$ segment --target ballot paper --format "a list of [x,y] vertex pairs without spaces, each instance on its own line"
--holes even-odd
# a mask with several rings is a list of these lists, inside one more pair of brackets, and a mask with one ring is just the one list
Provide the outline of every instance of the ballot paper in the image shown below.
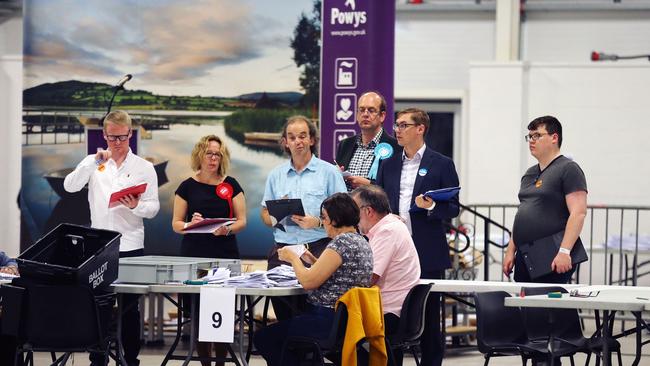
[[240,276],[232,277],[223,282],[225,286],[249,288],[291,287],[300,286],[292,266],[282,265],[267,271],[257,271],[245,274]]
[[283,247],[297,254],[298,257],[301,257],[306,251],[307,250],[305,246],[303,245],[288,245]]
[[201,278],[204,282],[212,284],[215,283],[221,283],[230,278],[231,270],[228,268],[215,267],[209,270],[207,275]]

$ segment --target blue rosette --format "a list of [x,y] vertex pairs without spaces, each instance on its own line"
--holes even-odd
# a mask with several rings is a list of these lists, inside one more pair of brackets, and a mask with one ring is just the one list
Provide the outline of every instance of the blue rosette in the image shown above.
[[390,158],[393,154],[394,150],[392,146],[386,142],[382,142],[375,147],[374,152],[375,158],[369,172],[368,177],[371,180],[375,180],[377,175],[379,165],[379,161],[385,159]]

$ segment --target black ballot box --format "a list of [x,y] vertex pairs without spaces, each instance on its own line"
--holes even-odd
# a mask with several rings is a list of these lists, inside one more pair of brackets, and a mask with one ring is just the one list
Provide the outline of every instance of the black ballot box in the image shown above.
[[59,225],[16,258],[20,272],[20,282],[60,285],[79,285],[88,287],[94,291],[105,291],[118,277],[120,233],[114,231],[95,229],[77,225],[64,223]]

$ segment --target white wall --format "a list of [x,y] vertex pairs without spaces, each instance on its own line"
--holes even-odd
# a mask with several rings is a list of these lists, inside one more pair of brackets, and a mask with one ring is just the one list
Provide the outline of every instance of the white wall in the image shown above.
[[[589,62],[591,51],[596,51],[623,55],[650,54],[650,11],[636,11],[612,11],[550,12],[537,11],[527,13],[525,20],[522,24],[522,60],[529,61],[558,62]],[[625,63],[648,64],[647,58],[634,61],[625,61]]]
[[17,207],[16,200],[20,188],[21,176],[21,164],[22,78],[22,19],[14,18],[0,24],[0,155],[3,159],[0,169],[0,250],[6,251],[10,256],[15,256],[19,253],[20,231],[20,213]]
[[456,97],[460,94],[456,91],[466,89],[468,84],[469,62],[477,60],[494,60],[494,52],[495,14],[488,12],[446,12],[442,13],[428,12],[419,13],[413,12],[397,13],[395,37],[395,94],[397,98],[426,97],[433,94],[441,98]]
[[650,105],[647,98],[650,86],[650,65],[600,64],[564,64],[532,63],[488,64],[484,63],[471,65],[468,122],[463,128],[469,129],[466,156],[465,183],[468,203],[516,203],[519,179],[527,166],[534,165],[535,161],[528,153],[523,137],[528,122],[536,117],[547,114],[555,115],[563,124],[564,139],[562,150],[565,154],[573,156],[585,172],[589,189],[589,204],[650,206],[650,196],[647,192],[650,185],[650,144],[647,139],[650,134]]

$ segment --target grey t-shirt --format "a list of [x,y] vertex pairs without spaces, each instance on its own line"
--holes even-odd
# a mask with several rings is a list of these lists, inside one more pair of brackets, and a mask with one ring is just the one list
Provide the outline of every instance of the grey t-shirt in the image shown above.
[[370,286],[373,270],[373,262],[372,251],[367,241],[361,235],[354,233],[345,233],[337,236],[329,243],[326,249],[331,249],[337,252],[342,258],[342,263],[335,271],[319,288],[312,291],[308,294],[308,302],[314,305],[329,307],[334,307],[336,302],[345,292],[354,287],[366,287]]
[[578,164],[560,154],[544,171],[540,171],[539,165],[531,166],[522,178],[519,194],[520,204],[513,224],[513,238],[516,245],[539,239],[564,230],[570,213],[566,204],[565,196],[576,191],[587,191],[587,186],[585,176]]

